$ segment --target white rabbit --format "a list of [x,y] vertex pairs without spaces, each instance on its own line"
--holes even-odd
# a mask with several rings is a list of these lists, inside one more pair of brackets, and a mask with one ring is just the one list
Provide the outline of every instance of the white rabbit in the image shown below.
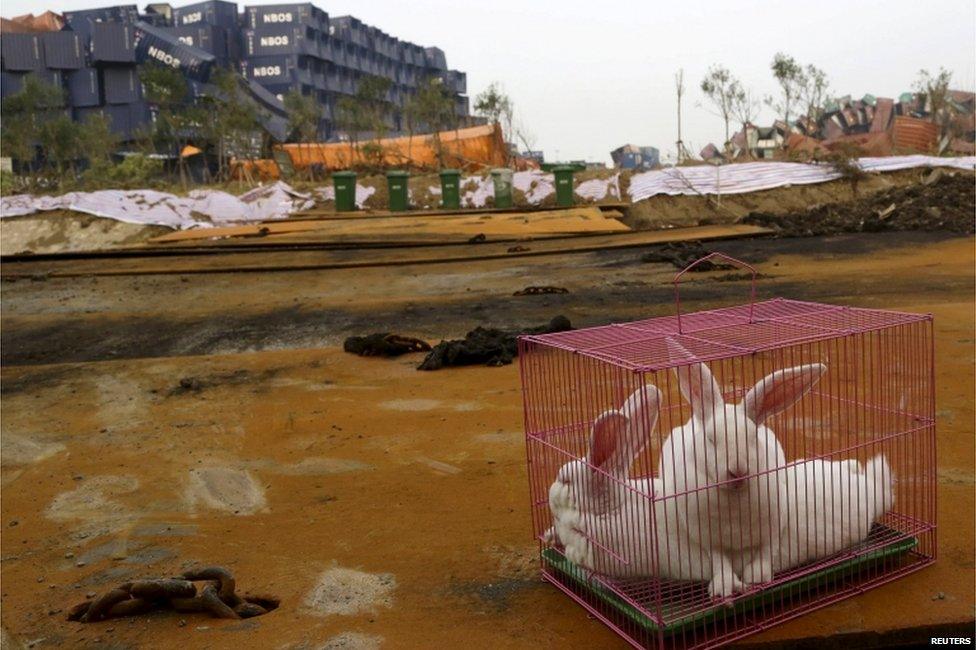
[[562,547],[565,557],[579,566],[614,578],[654,577],[702,581],[710,580],[713,573],[713,556],[692,540],[687,529],[678,526],[673,515],[666,515],[665,506],[675,502],[654,497],[661,494],[662,484],[657,478],[629,479],[629,467],[647,444],[659,416],[660,392],[650,384],[634,392],[620,409],[604,412],[593,422],[589,450],[583,458],[571,461],[561,468],[549,492],[549,502],[554,524],[544,535],[545,542]]
[[[783,469],[786,463],[784,452],[773,432],[762,424],[770,416],[790,406],[812,388],[827,368],[821,364],[811,364],[777,371],[760,380],[739,404],[728,404],[710,370],[701,362],[675,369],[680,391],[691,407],[692,417],[687,423],[674,429],[662,446],[658,469],[668,527],[679,529],[678,537],[686,537],[699,549],[690,553],[692,563],[699,558],[710,558],[700,579],[709,580],[709,595],[724,597],[746,590],[747,585],[772,580],[774,559],[786,521],[787,480]],[[662,561],[662,572],[688,573],[668,567]],[[672,342],[672,349],[689,355],[679,344]]]
[[652,554],[647,546],[654,539],[648,515],[652,496],[658,488],[652,478],[629,480],[630,466],[644,447],[658,419],[660,394],[654,386],[644,386],[633,393],[620,409],[603,412],[593,423],[587,455],[562,466],[549,490],[549,502],[554,524],[545,535],[547,543],[561,545],[566,558],[580,566],[614,577],[630,577],[655,575],[650,565]]
[[893,477],[886,458],[879,454],[871,459],[863,466],[855,460],[836,461],[814,460],[800,461],[788,468],[786,474],[788,488],[791,498],[787,508],[788,522],[779,546],[773,558],[773,569],[777,572],[830,556],[866,539],[874,521],[894,506]]

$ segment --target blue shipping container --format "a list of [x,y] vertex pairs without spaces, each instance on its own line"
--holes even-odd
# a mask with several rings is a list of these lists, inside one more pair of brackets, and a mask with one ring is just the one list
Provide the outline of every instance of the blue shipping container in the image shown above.
[[86,43],[82,36],[70,31],[62,31],[58,32],[46,32],[40,35],[44,48],[44,56],[46,67],[54,69],[67,70],[75,70],[84,66],[86,55]]
[[178,69],[191,80],[206,82],[209,78],[210,72],[216,60],[214,56],[198,48],[183,43],[175,36],[159,28],[153,27],[145,23],[138,23],[135,28],[135,46],[138,62],[143,63],[149,61]]
[[66,25],[69,29],[86,37],[92,34],[94,25],[100,23],[110,23],[133,24],[138,20],[138,9],[136,5],[120,5],[94,9],[64,12],[63,15]]
[[242,62],[242,74],[246,79],[255,81],[265,86],[272,84],[289,83],[294,80],[297,67],[297,56],[291,55],[284,55],[280,56],[270,56],[249,58]]
[[22,89],[24,78],[27,74],[22,72],[3,71],[0,75],[0,95],[4,98],[11,96],[17,93]]
[[25,72],[44,68],[44,56],[43,45],[39,34],[15,33],[5,33],[0,40],[0,63],[4,70]]
[[248,28],[258,28],[285,25],[295,26],[304,25],[325,31],[329,31],[329,19],[327,13],[311,4],[305,3],[303,4],[271,5],[250,6],[245,9]]
[[141,96],[141,87],[136,66],[128,66],[124,67],[107,67],[102,70],[102,84],[106,104],[128,104],[139,100]]
[[228,44],[228,32],[226,28],[212,25],[197,25],[199,26],[162,28],[162,30],[174,36],[181,42],[192,47],[195,47],[212,55],[219,61],[227,61],[230,55]]
[[98,63],[132,63],[136,62],[135,49],[135,29],[132,25],[115,23],[96,23],[92,26],[91,41],[91,61]]
[[93,68],[84,68],[66,73],[69,103],[73,107],[92,107],[100,104],[100,87],[98,71]]
[[320,53],[319,46],[319,32],[311,27],[301,26],[280,26],[258,29],[242,30],[242,36],[245,55],[249,57],[285,54],[305,54],[318,57]]
[[238,28],[238,9],[235,3],[218,0],[212,0],[205,2],[196,3],[173,9],[173,26],[180,27],[197,26],[207,24],[233,30]]

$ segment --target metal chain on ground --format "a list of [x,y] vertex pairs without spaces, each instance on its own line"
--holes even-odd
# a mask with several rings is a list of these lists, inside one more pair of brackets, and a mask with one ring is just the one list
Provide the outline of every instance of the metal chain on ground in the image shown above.
[[[170,609],[180,612],[206,612],[217,618],[236,619],[249,618],[262,615],[278,607],[280,600],[265,596],[239,596],[236,592],[236,582],[232,573],[224,567],[214,566],[187,571],[177,578],[144,579],[125,583],[93,599],[77,604],[68,611],[68,620],[89,623],[106,619],[140,615],[155,610]],[[195,581],[204,583],[199,591]]]

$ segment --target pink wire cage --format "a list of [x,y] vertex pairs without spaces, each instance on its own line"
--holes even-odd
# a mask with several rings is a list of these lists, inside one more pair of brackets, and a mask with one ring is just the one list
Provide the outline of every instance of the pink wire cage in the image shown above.
[[533,531],[540,545],[542,575],[637,648],[717,647],[924,567],[936,558],[936,476],[932,316],[780,299],[755,302],[755,269],[717,252],[692,265],[718,256],[753,271],[752,295],[747,305],[682,314],[677,286],[686,269],[675,276],[676,315],[560,333],[520,337],[519,346]]

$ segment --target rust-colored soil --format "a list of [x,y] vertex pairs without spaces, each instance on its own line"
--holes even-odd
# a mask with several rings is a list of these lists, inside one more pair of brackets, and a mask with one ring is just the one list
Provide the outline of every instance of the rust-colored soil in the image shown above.
[[[397,330],[436,341],[481,324],[538,324],[561,312],[580,325],[669,313],[670,267],[639,262],[640,252],[615,250],[509,261],[493,260],[418,266],[196,277],[57,278],[3,283],[2,558],[2,624],[12,643],[36,642],[34,647],[213,648],[525,648],[625,647],[614,635],[538,577],[529,521],[518,366],[416,372],[417,354],[393,360],[357,358],[336,348],[350,331]],[[936,566],[752,637],[748,642],[817,644],[823,636],[851,634],[849,647],[862,647],[874,632],[916,639],[932,626],[972,622],[974,585],[973,239],[898,233],[822,239],[737,242],[720,247],[759,264],[762,294],[934,313],[937,337],[939,469],[939,559]],[[223,564],[234,570],[241,590],[281,597],[279,610],[243,623],[168,613],[87,625],[66,622],[65,611],[87,594],[134,577],[171,575],[194,563]],[[691,280],[685,293],[690,309],[740,301],[748,286],[714,272]],[[514,298],[511,291],[533,283],[566,286],[567,295]]]

